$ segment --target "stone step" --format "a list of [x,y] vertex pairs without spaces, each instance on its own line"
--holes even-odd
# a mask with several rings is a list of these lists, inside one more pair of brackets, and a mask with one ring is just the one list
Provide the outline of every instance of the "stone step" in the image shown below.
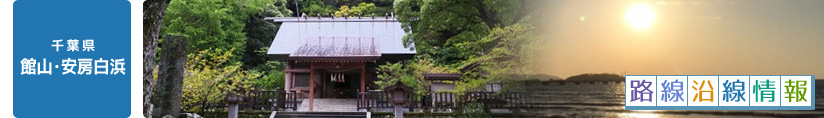
[[[356,106],[357,108],[357,99],[337,99],[321,98],[317,98],[319,99],[314,99],[314,103],[313,110],[311,111],[320,112],[352,112],[357,111]],[[305,111],[309,112],[308,108],[309,106],[308,101],[310,100],[303,100],[303,101],[297,111]]]
[[278,112],[275,114],[275,118],[368,118],[368,113],[366,112]]

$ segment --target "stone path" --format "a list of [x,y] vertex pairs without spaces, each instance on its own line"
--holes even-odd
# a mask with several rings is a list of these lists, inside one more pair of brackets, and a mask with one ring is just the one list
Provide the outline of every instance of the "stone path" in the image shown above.
[[[315,98],[314,101],[313,111],[332,112],[356,112],[357,110],[357,99],[337,99],[319,98]],[[303,99],[303,100],[299,107],[297,111],[308,111],[309,101],[308,99]]]

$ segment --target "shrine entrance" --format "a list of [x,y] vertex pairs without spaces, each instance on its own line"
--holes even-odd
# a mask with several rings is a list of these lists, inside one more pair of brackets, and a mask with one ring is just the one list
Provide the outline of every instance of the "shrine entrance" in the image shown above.
[[[284,89],[290,93],[295,93],[296,98],[305,98],[307,108],[306,111],[314,111],[314,99],[345,99],[356,98],[361,93],[366,92],[371,88],[376,88],[374,82],[377,77],[376,71],[377,65],[389,62],[399,62],[413,58],[417,51],[404,47],[409,45],[401,42],[405,33],[400,24],[395,18],[368,18],[359,19],[311,18],[301,17],[303,18],[266,18],[275,22],[282,22],[280,29],[267,52],[268,57],[275,60],[284,60],[286,64],[284,70],[285,74]],[[361,98],[360,102],[365,101]]]
[[322,98],[356,98],[357,93],[359,90],[360,85],[359,81],[360,77],[359,69],[356,70],[341,72],[324,71],[322,75],[322,81],[323,79],[322,86]]

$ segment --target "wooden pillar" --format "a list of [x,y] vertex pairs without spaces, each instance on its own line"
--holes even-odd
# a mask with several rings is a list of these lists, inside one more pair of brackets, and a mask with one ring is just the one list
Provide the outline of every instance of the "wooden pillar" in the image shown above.
[[286,93],[291,93],[291,89],[293,84],[292,80],[293,80],[292,72],[286,72],[285,70],[293,69],[292,68],[292,64],[288,62],[291,62],[287,60],[286,63],[286,68],[284,69],[285,73],[285,77],[284,90]]
[[[365,76],[366,78],[365,72],[366,74],[365,63],[367,62],[363,62],[361,65],[360,82],[360,91],[361,93],[366,92],[365,83]],[[365,106],[366,102],[366,100],[365,102],[366,96],[362,96],[361,99],[361,105]],[[362,94],[357,94],[360,95]]]
[[365,66],[365,62],[363,63],[361,63],[360,83],[361,84],[360,87],[360,92],[365,92],[366,88],[365,87],[365,80],[366,74],[365,76],[366,71]]
[[313,111],[313,103],[315,84],[314,79],[315,81],[315,74],[314,63],[312,62],[310,62],[310,78],[309,82],[310,86],[309,93],[309,111]]

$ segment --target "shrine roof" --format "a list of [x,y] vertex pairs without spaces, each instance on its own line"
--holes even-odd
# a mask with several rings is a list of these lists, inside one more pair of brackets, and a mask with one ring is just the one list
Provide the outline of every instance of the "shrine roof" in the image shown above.
[[[303,18],[293,17],[291,18],[265,18],[277,22],[282,22],[282,23],[267,53],[270,58],[281,60],[291,59],[332,58],[346,58],[350,57],[365,58],[381,58],[382,56],[407,55],[398,57],[409,58],[417,52],[405,47],[402,38],[406,35],[399,22],[393,18],[346,18]],[[414,44],[409,45],[414,47]]]

